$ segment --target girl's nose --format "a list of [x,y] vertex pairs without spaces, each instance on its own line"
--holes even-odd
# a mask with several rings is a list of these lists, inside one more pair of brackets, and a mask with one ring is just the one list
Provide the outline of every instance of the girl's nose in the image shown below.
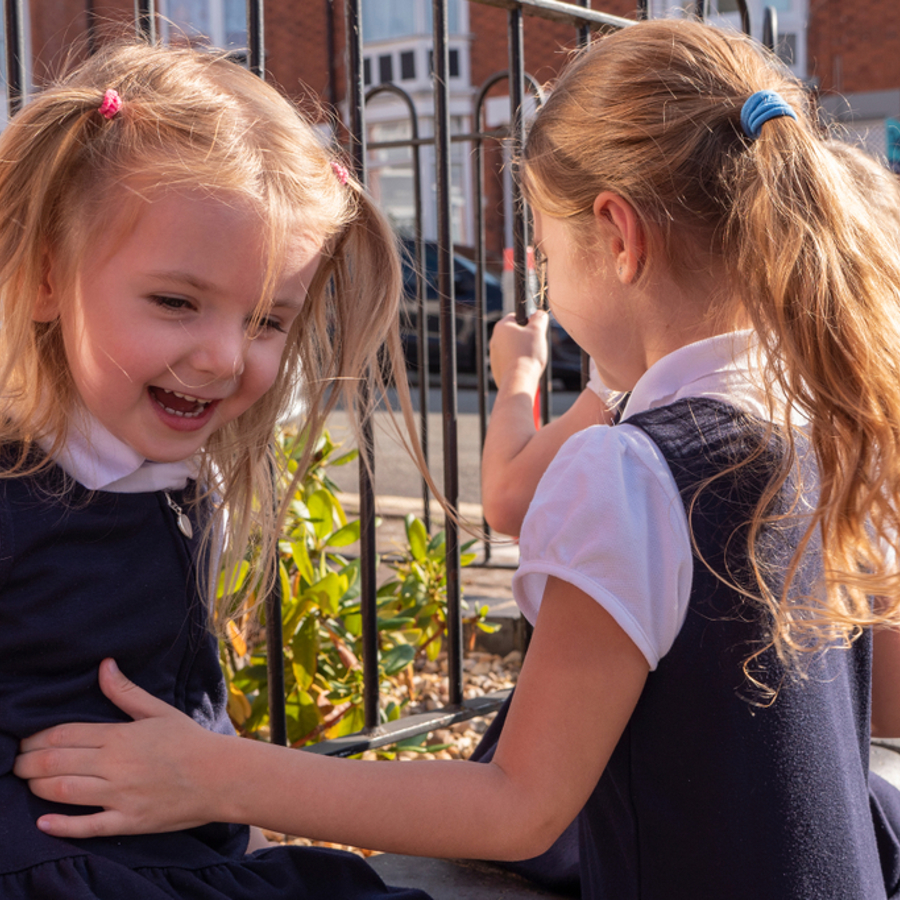
[[194,345],[191,361],[193,368],[206,377],[222,381],[236,379],[243,373],[245,365],[245,355],[248,344],[248,339],[243,329],[223,328],[208,329]]

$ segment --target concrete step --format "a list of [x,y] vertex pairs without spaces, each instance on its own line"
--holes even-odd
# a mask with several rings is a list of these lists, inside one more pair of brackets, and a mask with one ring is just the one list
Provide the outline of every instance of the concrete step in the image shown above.
[[870,770],[876,773],[900,790],[900,739],[882,739],[876,738],[870,744]]

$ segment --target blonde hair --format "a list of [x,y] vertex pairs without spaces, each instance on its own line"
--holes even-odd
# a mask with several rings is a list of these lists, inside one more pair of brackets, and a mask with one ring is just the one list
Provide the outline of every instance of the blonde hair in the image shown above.
[[[200,480],[206,496],[218,497],[216,519],[226,530],[225,570],[232,572],[252,540],[261,540],[262,571],[271,577],[277,540],[271,442],[277,421],[299,402],[313,437],[320,431],[326,413],[342,400],[353,422],[365,416],[384,391],[384,373],[390,368],[401,394],[407,424],[411,416],[398,329],[401,276],[394,236],[387,222],[355,180],[338,177],[332,166],[334,157],[302,115],[272,87],[222,55],[184,48],[165,48],[132,42],[111,42],[58,83],[39,94],[10,122],[0,139],[0,389],[4,440],[23,443],[22,462],[5,476],[27,471],[27,452],[39,437],[53,436],[49,460],[66,442],[70,415],[77,398],[66,360],[59,323],[32,321],[50,248],[61,260],[65,278],[90,261],[88,251],[111,220],[124,228],[135,183],[145,200],[166,191],[201,191],[236,200],[258,217],[266,252],[267,287],[276,275],[288,234],[294,229],[322,244],[321,261],[300,314],[289,332],[275,384],[248,411],[216,432],[203,450]],[[106,90],[112,88],[123,98],[123,110],[110,121],[97,113]],[[375,389],[361,392],[359,387],[371,373]],[[258,311],[261,316],[269,300],[264,290]],[[378,359],[386,344],[389,366]]]
[[[726,271],[730,322],[748,316],[759,337],[761,359],[772,411],[778,395],[787,399],[781,433],[788,448],[784,467],[776,474],[749,523],[749,550],[758,588],[754,593],[772,622],[768,642],[785,662],[798,661],[802,651],[854,640],[862,627],[878,621],[900,623],[900,577],[891,558],[900,534],[900,259],[893,219],[872,215],[863,174],[848,177],[847,163],[828,145],[802,86],[769,53],[742,36],[687,20],[644,21],[600,40],[572,61],[536,118],[524,152],[522,180],[531,203],[548,215],[569,219],[576,229],[590,221],[594,198],[605,189],[623,196],[637,211],[649,240],[645,270],[660,262],[678,277],[688,277],[711,259]],[[805,417],[819,472],[819,492],[804,535],[779,591],[770,590],[754,552],[768,506],[785,483],[795,458],[793,425]],[[822,533],[825,596],[787,602],[788,589],[805,548],[816,532]],[[739,119],[744,101],[759,89],[777,90],[798,116],[769,120],[755,142],[743,133]],[[889,598],[873,610],[872,596]]]

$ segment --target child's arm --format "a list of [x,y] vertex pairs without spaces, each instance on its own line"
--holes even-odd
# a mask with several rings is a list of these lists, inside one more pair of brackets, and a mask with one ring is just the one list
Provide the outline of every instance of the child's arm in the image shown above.
[[214,734],[127,682],[105,662],[100,677],[105,693],[138,721],[125,725],[62,725],[24,741],[15,769],[37,795],[53,800],[105,807],[105,812],[79,817],[48,815],[39,820],[43,830],[64,837],[174,830],[210,821],[248,822],[277,831],[354,845],[415,854],[504,859],[532,857],[547,848],[583,806],[601,774],[637,702],[649,668],[642,654],[605,610],[575,587],[550,577],[532,641],[496,754],[491,764],[452,761],[387,763],[334,759],[254,741]]
[[486,436],[482,459],[482,502],[485,519],[497,532],[518,536],[524,517],[541,477],[563,443],[572,435],[591,425],[611,423],[611,414],[604,401],[591,389],[583,390],[572,406],[559,418],[538,430],[534,425],[533,409],[541,375],[547,360],[546,336],[549,320],[547,313],[539,310],[532,315],[525,326],[518,326],[513,315],[505,316],[494,328],[490,348],[492,370],[498,389]]

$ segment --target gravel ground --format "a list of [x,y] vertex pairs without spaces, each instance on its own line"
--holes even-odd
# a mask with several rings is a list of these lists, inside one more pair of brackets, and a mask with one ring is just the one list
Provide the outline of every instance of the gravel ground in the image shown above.
[[[446,679],[447,664],[445,655],[441,654],[435,662],[418,663],[411,678],[397,684],[394,693],[382,696],[382,702],[401,702],[408,697],[410,702],[405,711],[409,714],[431,710],[446,705],[448,698]],[[504,657],[482,652],[475,651],[469,653],[463,663],[463,695],[468,698],[514,686],[522,661],[521,653],[514,651]],[[434,732],[427,738],[425,752],[402,751],[396,754],[393,762],[415,759],[466,759],[474,749],[491,721],[488,717],[469,720]],[[295,836],[264,832],[269,840],[285,844],[328,847],[347,850],[363,856],[373,856],[373,851],[344,845],[315,841]],[[384,759],[383,752],[367,751],[361,755],[363,759]]]

